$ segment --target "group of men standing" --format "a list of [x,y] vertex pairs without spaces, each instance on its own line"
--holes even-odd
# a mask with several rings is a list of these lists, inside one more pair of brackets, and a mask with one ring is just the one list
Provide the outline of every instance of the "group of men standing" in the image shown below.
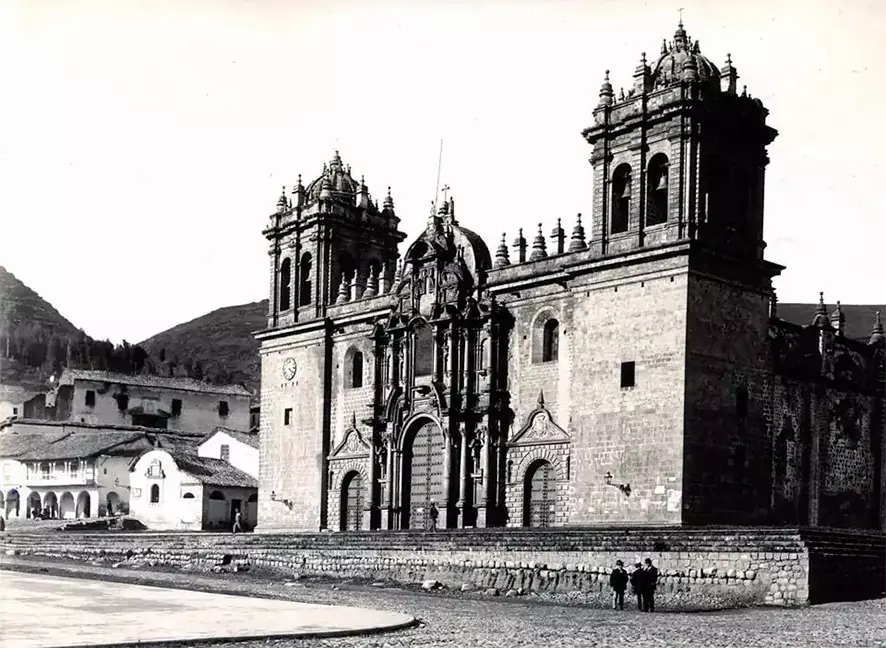
[[625,570],[622,561],[618,560],[610,576],[610,586],[613,591],[613,609],[624,610],[624,597],[629,582],[632,587],[633,593],[637,597],[638,609],[644,612],[654,612],[654,596],[658,578],[658,569],[653,566],[651,559],[647,558],[645,564],[636,563],[633,571],[629,573]]

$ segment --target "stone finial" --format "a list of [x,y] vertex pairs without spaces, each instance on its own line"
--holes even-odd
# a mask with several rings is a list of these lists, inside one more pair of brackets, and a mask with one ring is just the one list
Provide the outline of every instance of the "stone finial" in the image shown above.
[[363,290],[363,282],[362,282],[358,272],[355,270],[351,283],[350,288],[350,297],[351,301],[355,301],[359,300],[362,296]]
[[504,232],[502,235],[500,244],[497,249],[494,261],[494,268],[500,268],[509,266],[510,264],[508,249],[506,242],[506,235]]
[[570,252],[582,251],[587,249],[585,238],[585,232],[581,220],[581,216],[580,212],[577,216],[577,221],[572,233],[568,250]]
[[296,186],[293,188],[292,193],[296,198],[296,206],[300,207],[304,206],[306,194],[305,193],[305,189],[302,183],[302,177],[299,173]]
[[770,318],[775,320],[778,316],[777,306],[778,302],[776,291],[773,289],[770,299]]
[[840,301],[836,301],[836,306],[830,317],[831,326],[835,329],[838,335],[843,335],[845,328],[845,323],[846,319],[841,307]]
[[550,234],[556,250],[556,254],[561,254],[564,252],[565,242],[565,233],[561,226],[561,219],[557,218],[556,226]]
[[545,400],[543,392],[543,390],[540,390],[537,401],[537,406],[542,409],[545,405]]
[[391,287],[391,279],[388,264],[384,263],[381,268],[380,285],[380,294],[384,295],[390,293]]
[[634,91],[637,93],[644,93],[651,89],[652,83],[652,79],[651,70],[647,64],[646,53],[642,52],[640,62],[636,68],[634,74]]
[[362,175],[361,178],[360,183],[356,198],[356,205],[358,208],[367,209],[371,207],[371,203],[368,191],[368,189],[365,184],[364,178]]
[[393,281],[394,286],[399,285],[402,280],[403,268],[403,262],[402,258],[397,260],[397,265]]
[[278,213],[284,212],[288,207],[288,201],[286,195],[286,188],[287,187],[283,186],[282,191],[277,203],[277,209]]
[[876,311],[875,316],[875,320],[871,336],[869,342],[870,345],[881,344],[886,340],[886,336],[884,336],[884,328],[881,322],[881,315],[880,311]]
[[517,253],[518,263],[522,263],[526,261],[526,252],[527,244],[526,240],[523,236],[523,231],[521,227],[518,232],[518,236],[513,242],[512,246]]
[[727,54],[726,63],[720,70],[721,92],[736,95],[738,74],[736,69],[732,64],[731,54]]
[[609,79],[609,70],[606,69],[604,81],[601,85],[599,106],[610,106],[613,104],[614,94],[612,86]]
[[533,242],[532,248],[532,252],[529,258],[529,261],[533,261],[547,258],[546,244],[542,229],[542,224],[539,222],[537,234]]
[[342,273],[337,295],[335,303],[338,304],[346,303],[349,299],[349,288],[347,279],[345,273]]
[[823,292],[820,292],[820,296],[819,303],[816,309],[813,320],[812,325],[822,328],[828,328],[830,325],[827,309],[824,302],[823,296]]
[[392,198],[391,192],[391,188],[389,185],[386,196],[383,203],[383,211],[387,213],[394,214],[394,202]]
[[370,266],[366,287],[362,295],[363,298],[373,297],[378,295],[378,276],[375,265]]

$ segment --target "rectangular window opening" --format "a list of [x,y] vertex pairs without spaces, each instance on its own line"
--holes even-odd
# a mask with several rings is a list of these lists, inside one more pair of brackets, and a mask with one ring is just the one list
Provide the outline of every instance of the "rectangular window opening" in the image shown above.
[[220,450],[220,459],[226,462],[230,463],[230,446],[226,444],[222,444]]
[[95,391],[91,390],[87,390],[85,396],[85,405],[89,407],[95,407]]
[[621,388],[635,387],[635,361],[621,362]]
[[229,412],[228,401],[219,401],[218,412],[219,416],[224,417],[228,416]]
[[179,399],[172,399],[172,416],[180,416],[182,411],[182,401]]
[[284,425],[290,425],[292,417],[292,409],[287,407],[284,411]]

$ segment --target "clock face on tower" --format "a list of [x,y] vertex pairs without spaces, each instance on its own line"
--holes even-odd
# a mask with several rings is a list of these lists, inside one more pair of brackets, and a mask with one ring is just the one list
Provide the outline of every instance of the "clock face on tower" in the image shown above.
[[289,357],[284,361],[283,366],[283,375],[286,380],[292,380],[296,373],[297,367],[296,362],[294,358]]

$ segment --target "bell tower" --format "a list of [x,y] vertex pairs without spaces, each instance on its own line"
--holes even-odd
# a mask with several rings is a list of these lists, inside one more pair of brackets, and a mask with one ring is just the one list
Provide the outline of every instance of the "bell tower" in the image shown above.
[[406,236],[398,230],[399,221],[389,189],[381,207],[373,200],[363,179],[356,181],[336,150],[331,162],[324,164],[322,174],[304,188],[300,177],[288,197],[285,190],[277,202],[277,209],[263,233],[269,242],[270,278],[268,325],[271,329],[325,316],[327,307],[339,301],[360,298],[369,288],[392,280],[397,257],[397,246]]
[[594,219],[591,246],[600,254],[612,254],[689,238],[703,240],[726,255],[745,260],[763,259],[763,202],[765,167],[768,163],[766,147],[778,133],[765,123],[768,112],[760,101],[736,90],[737,72],[728,54],[722,70],[702,54],[699,42],[689,37],[681,21],[671,42],[664,40],[658,60],[650,66],[644,53],[634,72],[632,86],[615,92],[607,71],[600,92],[600,101],[594,112],[594,125],[582,131],[587,142],[593,146]]

